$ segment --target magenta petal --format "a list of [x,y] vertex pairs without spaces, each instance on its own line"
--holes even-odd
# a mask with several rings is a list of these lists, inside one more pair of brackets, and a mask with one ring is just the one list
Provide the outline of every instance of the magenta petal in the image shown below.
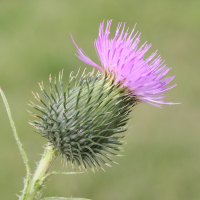
[[103,71],[103,69],[95,63],[86,55],[85,54],[82,49],[78,48],[78,47],[73,39],[72,35],[70,33],[73,42],[75,45],[77,49],[78,55],[75,54],[79,59],[88,64],[95,67],[101,71],[102,73]]
[[138,47],[140,40],[140,35],[137,31],[134,35],[134,28],[129,35],[129,28],[125,30],[125,22],[122,27],[122,22],[118,23],[115,35],[112,39],[109,39],[110,29],[112,20],[106,22],[107,24],[104,32],[104,21],[100,24],[99,31],[99,35],[94,44],[96,52],[101,63],[101,67],[95,63],[80,49],[78,47],[72,38],[73,41],[77,49],[78,54],[77,57],[84,62],[95,67],[101,71],[101,72],[105,71],[114,75],[115,77],[115,83],[121,83],[124,87],[128,88],[138,101],[143,101],[159,107],[162,106],[158,104],[175,104],[177,103],[166,102],[159,100],[164,98],[164,92],[176,86],[176,84],[166,87],[175,77],[164,77],[168,72],[171,68],[166,67],[160,56],[154,57],[157,55],[157,51],[153,53],[146,59],[144,59],[144,56],[151,46],[151,44],[144,43],[142,46]]

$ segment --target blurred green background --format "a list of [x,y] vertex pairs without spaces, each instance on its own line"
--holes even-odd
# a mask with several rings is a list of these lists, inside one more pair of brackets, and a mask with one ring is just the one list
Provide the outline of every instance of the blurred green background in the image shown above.
[[[136,29],[142,32],[140,45],[146,40],[153,44],[150,53],[158,49],[158,53],[165,59],[168,66],[173,68],[168,75],[176,75],[174,82],[179,85],[166,93],[166,101],[182,102],[182,105],[166,106],[162,109],[146,104],[139,104],[133,111],[128,132],[127,143],[124,147],[124,157],[114,159],[121,165],[113,165],[112,168],[105,167],[106,173],[101,170],[94,174],[89,170],[87,174],[67,176],[59,175],[52,177],[46,183],[47,189],[44,190],[44,196],[84,197],[96,200],[200,200],[200,107],[199,103],[200,95],[199,79],[200,69],[199,65],[200,29],[200,0],[170,0],[166,1],[156,0],[73,0],[19,0],[0,0],[0,85],[7,96],[18,132],[29,158],[32,170],[36,168],[35,162],[39,161],[46,140],[31,130],[27,120],[32,118],[27,112],[29,100],[34,100],[31,91],[40,92],[38,82],[43,81],[47,88],[49,74],[57,75],[60,70],[64,69],[64,77],[66,82],[71,71],[77,72],[80,65],[82,70],[86,67],[88,72],[93,69],[82,62],[75,56],[76,50],[70,37],[71,32],[76,42],[95,62],[99,63],[93,44],[98,35],[98,28],[103,19],[113,19],[111,30],[113,37],[118,21],[126,22],[126,27],[134,28],[134,23],[138,23]],[[0,200],[11,200],[18,199],[16,195],[23,187],[23,178],[25,174],[25,168],[13,136],[2,100],[0,100],[0,125],[1,129],[0,138]],[[64,163],[57,159],[55,169],[70,170],[72,169],[64,167]]]

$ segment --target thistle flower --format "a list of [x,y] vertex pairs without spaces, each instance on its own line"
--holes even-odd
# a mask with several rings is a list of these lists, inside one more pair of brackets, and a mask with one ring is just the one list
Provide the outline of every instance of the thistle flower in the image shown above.
[[162,108],[162,104],[175,104],[177,103],[165,102],[161,100],[165,97],[164,92],[176,86],[176,84],[167,87],[168,84],[173,80],[175,76],[169,77],[164,78],[170,69],[164,63],[161,58],[160,55],[156,57],[157,51],[151,54],[148,58],[144,59],[145,54],[149,49],[152,46],[146,42],[140,47],[138,47],[140,40],[140,34],[137,32],[133,35],[135,27],[130,34],[128,33],[129,27],[125,32],[125,22],[121,31],[120,30],[122,23],[118,23],[118,26],[113,39],[109,39],[110,29],[112,20],[106,22],[107,23],[105,31],[103,30],[104,26],[104,20],[100,25],[99,30],[99,34],[98,38],[94,42],[95,49],[101,63],[101,66],[98,65],[91,60],[76,44],[72,38],[74,43],[77,48],[78,55],[76,55],[79,59],[88,64],[95,67],[103,73],[112,74],[115,80],[115,84],[119,83],[125,88],[129,89],[135,99],[139,102],[141,101],[149,103]]
[[50,76],[50,95],[45,90],[43,84],[39,84],[46,101],[46,103],[36,92],[35,98],[42,104],[40,106],[33,103],[30,105],[42,114],[30,113],[35,117],[41,120],[30,122],[34,129],[47,139],[50,144],[58,152],[70,162],[79,166],[94,168],[103,164],[109,165],[106,160],[113,162],[111,155],[119,155],[118,152],[122,149],[118,146],[122,144],[121,140],[124,136],[123,133],[126,129],[128,118],[133,106],[142,101],[161,107],[159,104],[175,104],[165,102],[159,99],[164,98],[163,93],[172,88],[177,84],[167,87],[166,86],[172,81],[174,77],[163,78],[169,70],[159,56],[155,59],[156,52],[151,55],[146,59],[143,57],[151,45],[143,44],[139,49],[138,46],[140,33],[137,37],[138,32],[133,36],[134,28],[128,36],[128,29],[124,34],[125,23],[120,34],[121,23],[119,22],[114,38],[110,40],[109,37],[110,26],[112,21],[107,22],[105,33],[103,29],[104,22],[100,23],[99,36],[95,43],[96,50],[102,65],[101,67],[93,62],[90,58],[86,56],[82,50],[78,48],[72,37],[72,39],[78,50],[77,57],[86,63],[95,67],[101,71],[96,74],[92,73],[82,75],[79,81],[77,81],[77,76],[70,76],[70,81],[66,89],[64,89],[62,78],[63,74],[60,72],[58,83],[52,81]]

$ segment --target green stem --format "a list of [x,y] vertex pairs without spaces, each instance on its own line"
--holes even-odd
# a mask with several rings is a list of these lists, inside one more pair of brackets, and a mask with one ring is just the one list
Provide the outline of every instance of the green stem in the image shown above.
[[26,175],[24,186],[24,188],[22,192],[22,195],[25,194],[25,193],[30,181],[30,169],[28,159],[22,144],[17,133],[16,128],[14,122],[12,118],[11,112],[9,106],[9,105],[5,96],[3,92],[0,87],[0,92],[6,109],[8,116],[12,129],[14,136],[15,139],[18,146],[23,159],[25,164],[27,174]]
[[25,200],[33,200],[34,198],[42,187],[44,181],[47,176],[45,176],[49,170],[54,161],[57,157],[58,155],[58,151],[51,146],[48,145],[45,149],[45,151],[43,155],[41,160],[40,161],[31,181],[29,185],[25,195],[24,195],[22,199]]

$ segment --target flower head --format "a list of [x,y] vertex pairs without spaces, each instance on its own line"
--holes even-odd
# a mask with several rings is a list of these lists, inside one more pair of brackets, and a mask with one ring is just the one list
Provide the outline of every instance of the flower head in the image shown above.
[[69,83],[66,89],[63,85],[64,83],[62,79],[63,74],[60,73],[58,81],[52,82],[52,79],[50,75],[50,93],[47,93],[42,82],[40,88],[44,97],[41,99],[38,93],[32,95],[38,100],[39,105],[31,102],[30,106],[36,109],[37,113],[29,112],[34,117],[38,119],[29,123],[34,127],[35,131],[39,133],[48,140],[49,143],[68,161],[73,165],[83,166],[85,168],[89,167],[93,169],[103,164],[110,166],[107,162],[114,162],[112,159],[112,155],[120,156],[119,152],[121,151],[123,142],[120,140],[124,138],[124,133],[127,129],[126,126],[128,118],[133,106],[138,102],[124,91],[120,84],[113,85],[113,80],[105,74],[103,76],[99,71],[96,75],[92,73],[82,75],[79,81],[76,76],[69,75]]
[[[76,55],[79,59],[88,64],[95,67],[104,73],[112,74],[116,83],[120,83],[124,88],[128,89],[137,101],[141,101],[149,103],[162,108],[161,104],[175,104],[177,103],[165,102],[162,100],[165,96],[164,97],[164,92],[176,86],[176,83],[171,86],[167,86],[174,78],[176,76],[168,77],[163,77],[168,73],[169,69],[161,58],[160,55],[156,57],[157,51],[153,53],[146,59],[144,57],[145,54],[152,45],[145,42],[140,48],[138,46],[140,39],[140,35],[137,31],[134,35],[134,28],[129,35],[128,31],[129,27],[125,32],[125,22],[122,28],[122,24],[123,23],[119,23],[113,39],[109,39],[110,29],[111,24],[112,20],[106,22],[107,24],[104,32],[104,20],[100,25],[99,30],[99,34],[98,38],[94,42],[95,49],[101,63],[101,66],[98,65],[91,60],[76,44],[72,38],[74,43],[77,48],[78,55]],[[122,29],[120,33],[121,26]]]

